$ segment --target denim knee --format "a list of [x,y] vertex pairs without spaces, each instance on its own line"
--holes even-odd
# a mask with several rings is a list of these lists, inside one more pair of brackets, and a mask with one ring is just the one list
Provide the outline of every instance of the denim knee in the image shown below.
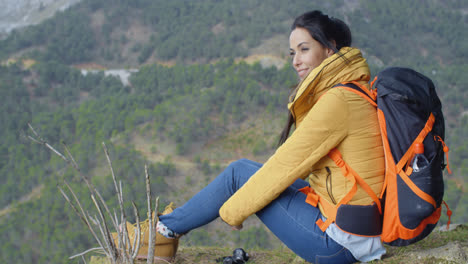
[[241,159],[231,162],[228,166],[228,168],[235,168],[243,166],[246,166],[244,165],[248,163],[251,161],[245,158],[241,158]]
[[231,195],[237,191],[262,165],[262,164],[243,158],[238,160],[237,160],[230,163],[223,173],[226,181],[226,183],[231,192]]

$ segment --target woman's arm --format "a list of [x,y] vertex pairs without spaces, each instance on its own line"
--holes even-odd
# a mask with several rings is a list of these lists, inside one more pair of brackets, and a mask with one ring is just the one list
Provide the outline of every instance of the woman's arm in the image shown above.
[[307,177],[313,165],[341,142],[347,134],[348,107],[343,93],[337,89],[332,89],[324,95],[309,112],[300,125],[288,139],[262,167],[259,171],[250,178],[220,209],[220,216],[224,221],[233,226],[240,226],[245,219],[263,208],[276,198],[297,179]]

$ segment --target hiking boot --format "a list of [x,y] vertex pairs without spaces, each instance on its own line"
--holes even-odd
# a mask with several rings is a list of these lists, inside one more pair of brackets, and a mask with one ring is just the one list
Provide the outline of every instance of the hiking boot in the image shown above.
[[[156,241],[154,253],[155,261],[159,259],[166,261],[171,261],[175,256],[178,246],[178,238],[173,239],[171,238],[167,238],[155,231],[156,233]],[[137,259],[147,259],[148,254],[149,232],[149,222],[147,218],[146,220],[140,223],[140,228],[141,232],[140,239],[140,246],[139,250],[137,254]],[[130,242],[132,244],[135,236],[136,224],[132,224],[126,221],[126,224],[129,236]],[[170,203],[165,209],[161,215],[170,214],[173,210],[173,203]],[[115,243],[118,244],[118,233],[112,233],[113,238]],[[153,222],[154,220],[154,211],[153,213]]]

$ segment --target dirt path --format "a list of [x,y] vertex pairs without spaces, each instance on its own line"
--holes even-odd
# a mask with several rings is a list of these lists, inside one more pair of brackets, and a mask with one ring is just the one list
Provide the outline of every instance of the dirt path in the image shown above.
[[16,210],[17,205],[24,203],[36,198],[40,197],[41,193],[42,190],[44,186],[42,184],[37,186],[30,192],[30,193],[20,198],[18,201],[14,202],[11,204],[0,210],[0,218]]

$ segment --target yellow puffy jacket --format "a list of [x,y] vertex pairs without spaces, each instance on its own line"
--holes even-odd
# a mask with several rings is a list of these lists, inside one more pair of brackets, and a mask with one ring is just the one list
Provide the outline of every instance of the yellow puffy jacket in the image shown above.
[[[340,151],[345,161],[362,177],[375,193],[379,195],[383,186],[385,165],[383,148],[376,111],[375,107],[355,93],[339,88],[331,88],[336,84],[349,81],[356,81],[366,86],[370,78],[368,65],[358,49],[346,47],[325,60],[317,67],[298,85],[297,90],[288,107],[295,118],[296,129],[286,141],[250,179],[219,209],[220,217],[229,224],[234,226],[239,225],[249,216],[264,208],[296,180],[309,178],[310,187],[323,199],[336,204],[346,195],[351,187],[351,183],[343,176],[340,168],[327,155],[331,149],[336,148]],[[372,204],[372,199],[364,190],[358,187],[358,191],[348,204],[365,205]],[[319,204],[322,214],[327,217],[323,209]]]

